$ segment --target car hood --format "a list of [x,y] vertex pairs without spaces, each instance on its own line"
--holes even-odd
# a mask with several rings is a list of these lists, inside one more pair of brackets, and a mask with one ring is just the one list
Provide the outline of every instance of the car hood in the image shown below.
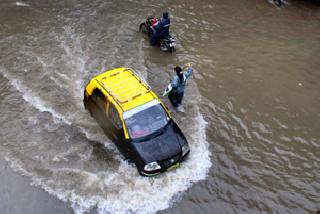
[[137,151],[142,159],[147,163],[155,161],[159,161],[167,159],[181,152],[181,147],[184,143],[185,139],[183,135],[177,125],[172,121],[162,130],[161,130],[159,134],[152,138],[147,139],[147,140],[134,143],[134,146]]

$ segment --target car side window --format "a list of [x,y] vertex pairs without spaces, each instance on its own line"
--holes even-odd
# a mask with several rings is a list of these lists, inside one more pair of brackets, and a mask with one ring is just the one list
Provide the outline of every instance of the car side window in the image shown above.
[[104,95],[100,90],[96,89],[95,89],[92,94],[92,99],[103,112],[107,111],[106,110],[107,104],[107,100]]
[[117,109],[112,105],[110,105],[109,112],[109,116],[112,122],[116,127],[116,128],[120,130],[121,128],[122,130],[122,124],[120,119],[119,116]]

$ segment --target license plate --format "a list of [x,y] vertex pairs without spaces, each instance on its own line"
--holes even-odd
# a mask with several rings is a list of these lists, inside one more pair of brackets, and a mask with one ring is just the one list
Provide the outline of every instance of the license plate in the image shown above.
[[171,166],[167,169],[167,171],[175,169],[179,167],[180,165],[179,161],[178,163],[175,164]]

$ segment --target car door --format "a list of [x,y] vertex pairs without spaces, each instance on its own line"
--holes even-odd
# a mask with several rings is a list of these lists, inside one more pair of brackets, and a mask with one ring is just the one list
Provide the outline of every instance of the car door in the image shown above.
[[95,105],[91,112],[93,112],[92,113],[94,117],[97,121],[106,134],[110,137],[112,133],[111,131],[110,133],[111,122],[110,118],[109,120],[107,113],[108,114],[109,103],[107,99],[104,94],[100,91],[96,89],[93,93],[91,97],[92,100]]
[[110,127],[113,133],[112,135],[114,142],[115,140],[116,145],[126,158],[128,158],[130,154],[130,147],[128,143],[125,139],[124,132],[124,130],[122,126],[122,122],[119,116],[119,113],[113,104],[112,105],[110,102],[108,115],[111,121],[111,127]]

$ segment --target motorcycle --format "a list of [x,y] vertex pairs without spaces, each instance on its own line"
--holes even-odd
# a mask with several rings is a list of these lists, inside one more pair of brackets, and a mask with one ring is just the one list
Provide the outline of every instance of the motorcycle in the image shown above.
[[[167,51],[171,52],[175,51],[176,41],[176,39],[170,35],[168,35],[168,36],[160,38],[159,41],[159,45],[161,50],[163,51]],[[153,17],[148,17],[145,22],[141,23],[139,27],[140,32],[144,33],[148,35],[148,37],[150,37],[154,34],[154,30],[152,26],[153,22],[155,22],[160,21],[160,20]]]

